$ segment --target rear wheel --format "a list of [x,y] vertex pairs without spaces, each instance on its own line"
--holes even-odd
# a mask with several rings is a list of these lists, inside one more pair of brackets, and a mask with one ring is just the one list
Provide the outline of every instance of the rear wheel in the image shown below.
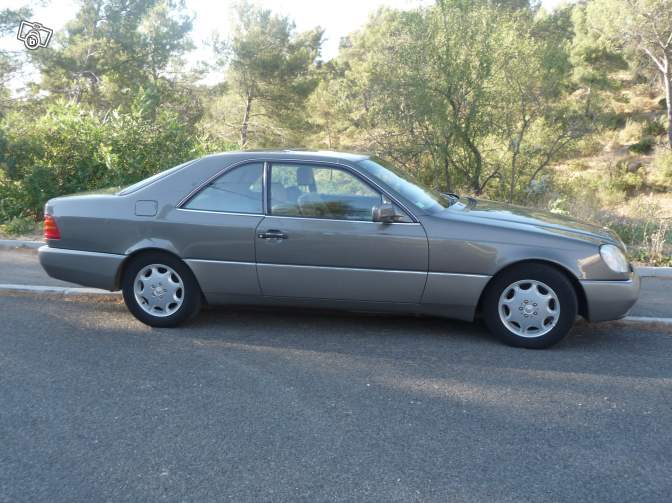
[[484,296],[483,309],[484,320],[490,331],[506,343],[514,346],[539,349],[548,347],[560,341],[570,330],[576,317],[578,308],[576,294],[570,281],[563,273],[550,266],[539,264],[525,264],[510,269],[495,277]]
[[184,322],[197,314],[201,306],[201,292],[197,282],[191,271],[182,261],[171,255],[159,252],[148,252],[133,258],[126,268],[122,281],[122,289],[124,300],[130,312],[139,320],[148,325],[158,327],[174,327]]

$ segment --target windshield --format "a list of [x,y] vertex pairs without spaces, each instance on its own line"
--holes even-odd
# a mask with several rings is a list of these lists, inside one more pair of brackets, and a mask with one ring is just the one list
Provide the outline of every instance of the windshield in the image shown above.
[[435,212],[448,207],[454,202],[448,197],[430,188],[424,186],[413,178],[410,174],[403,172],[386,161],[378,158],[373,157],[359,162],[370,174],[393,189],[413,204],[419,208],[431,212]]
[[191,160],[184,163],[174,167],[168,169],[140,181],[121,190],[116,194],[122,196],[131,193],[160,179],[194,162],[194,160]]

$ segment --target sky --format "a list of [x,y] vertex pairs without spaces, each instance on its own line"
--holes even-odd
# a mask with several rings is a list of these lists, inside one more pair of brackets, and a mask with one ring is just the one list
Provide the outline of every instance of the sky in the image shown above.
[[[322,60],[328,60],[336,56],[340,38],[364,25],[370,14],[382,6],[404,9],[414,8],[421,5],[432,4],[433,0],[258,0],[257,3],[278,13],[286,15],[294,20],[299,31],[321,26],[325,31],[325,40],[322,50]],[[198,48],[191,56],[191,60],[208,60],[213,55],[205,43],[216,30],[225,36],[230,17],[230,8],[235,0],[186,0],[187,9],[195,14],[194,26],[192,38]],[[30,21],[38,22],[56,31],[62,28],[68,20],[73,18],[77,10],[78,1],[74,0],[44,0],[32,6],[33,14]],[[0,40],[0,49],[14,51],[26,51],[23,45],[13,34]],[[16,93],[28,81],[36,79],[35,71],[28,70],[14,80],[10,85]],[[32,3],[25,0],[2,0],[2,8],[18,8]],[[550,9],[565,0],[542,0],[544,7]],[[216,76],[211,76],[208,83],[214,83]]]

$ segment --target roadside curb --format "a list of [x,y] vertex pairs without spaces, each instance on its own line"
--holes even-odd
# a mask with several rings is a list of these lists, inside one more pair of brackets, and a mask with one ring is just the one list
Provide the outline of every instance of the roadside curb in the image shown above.
[[662,317],[656,317],[634,316],[629,316],[615,321],[630,324],[656,324],[661,325],[672,326],[672,318]]
[[58,294],[66,296],[91,295],[98,296],[119,296],[120,292],[113,292],[94,288],[76,287],[45,286],[37,285],[4,284],[0,284],[0,292],[21,292],[45,294]]
[[0,239],[0,249],[31,249],[36,250],[46,243],[42,241],[16,240],[4,239]]
[[655,277],[672,278],[672,267],[636,267],[635,269],[641,277]]

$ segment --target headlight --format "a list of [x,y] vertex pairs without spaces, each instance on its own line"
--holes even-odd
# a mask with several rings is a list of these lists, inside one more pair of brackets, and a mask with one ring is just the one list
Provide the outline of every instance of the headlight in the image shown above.
[[629,272],[629,266],[626,258],[622,251],[616,246],[607,244],[600,247],[600,255],[609,268],[616,272],[623,273]]

